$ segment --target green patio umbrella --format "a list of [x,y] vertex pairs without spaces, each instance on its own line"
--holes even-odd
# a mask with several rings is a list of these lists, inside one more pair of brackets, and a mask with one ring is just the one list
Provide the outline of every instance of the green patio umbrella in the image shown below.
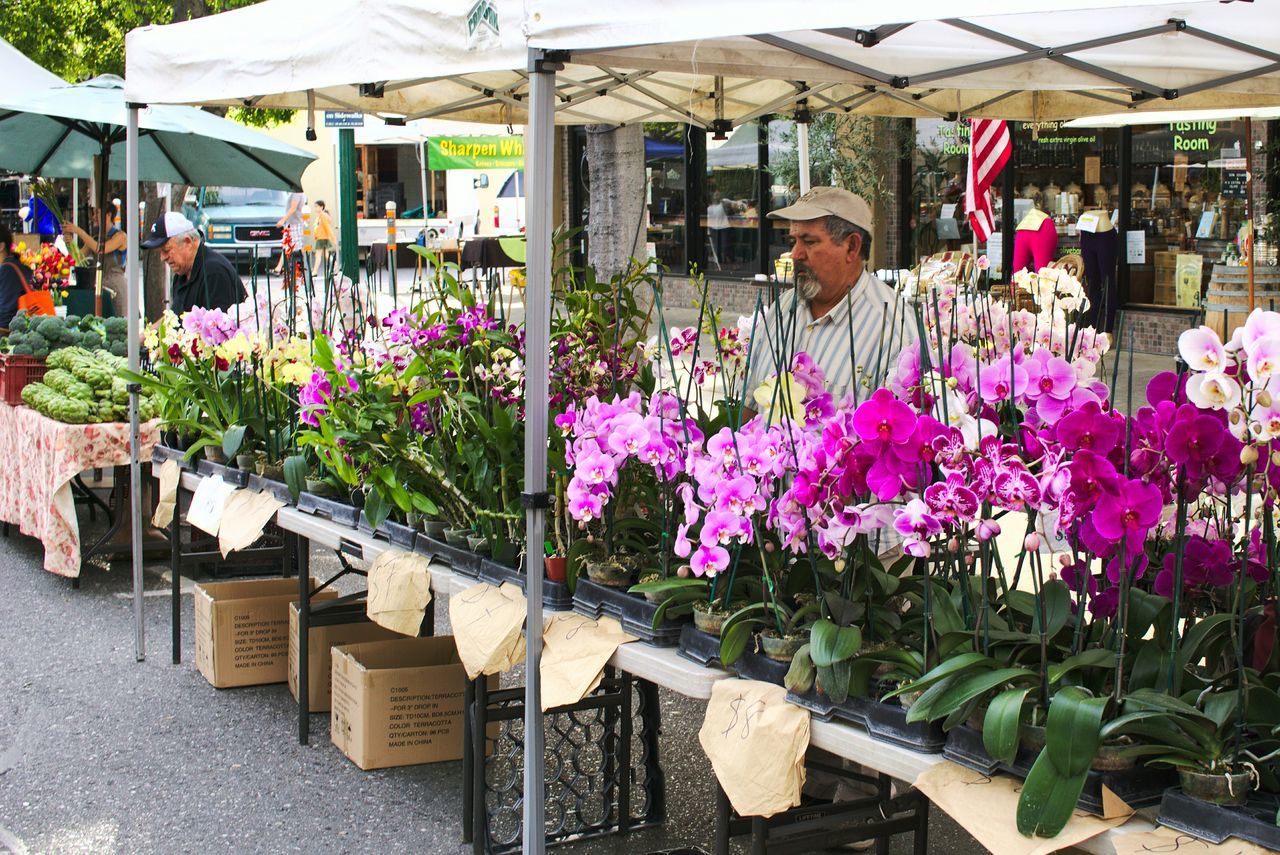
[[[123,157],[113,157],[114,148],[124,149],[126,114],[123,79],[107,74],[79,84],[58,86],[28,93],[0,93],[0,169],[59,178],[93,178],[95,158],[102,158],[108,179],[124,180]],[[140,110],[139,176],[141,180],[202,186],[223,185],[298,190],[301,174],[315,155],[218,116],[191,107],[157,106]]]
[[[112,157],[117,145],[123,154],[126,132],[126,108],[123,79],[107,74],[83,83],[52,87],[31,92],[0,94],[0,169],[49,177],[97,179],[99,211],[107,209],[107,180],[125,180],[123,157]],[[192,107],[156,106],[139,111],[139,176],[140,180],[200,186],[221,185],[299,190],[301,173],[316,156],[234,122]],[[95,311],[101,312],[100,281]],[[104,231],[97,236],[100,243],[106,240]],[[101,229],[109,225],[103,217]]]

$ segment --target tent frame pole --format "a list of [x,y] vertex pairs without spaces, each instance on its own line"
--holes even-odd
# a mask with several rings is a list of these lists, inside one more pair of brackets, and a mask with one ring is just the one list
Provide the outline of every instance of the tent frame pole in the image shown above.
[[[126,272],[126,314],[128,325],[128,368],[136,374],[140,368],[140,318],[141,297],[139,258],[139,225],[135,222],[140,200],[139,187],[139,104],[129,103],[127,107],[125,164],[126,168],[126,206],[121,219],[127,235]],[[131,382],[129,386],[130,499],[131,548],[135,626],[135,654],[137,661],[145,661],[142,532],[142,491],[139,453],[140,445],[139,384]],[[100,207],[100,215],[105,233],[106,207]],[[98,284],[100,296],[101,280],[99,276]],[[103,190],[106,185],[104,168]]]
[[551,294],[555,99],[556,72],[564,66],[557,56],[531,49],[528,56],[529,92],[526,162],[527,267],[526,372],[525,402],[526,418],[523,504],[526,508],[526,554],[527,640],[524,738],[523,853],[541,855],[545,852],[545,741],[540,686],[543,615],[542,590],[545,511],[552,503],[546,488]]

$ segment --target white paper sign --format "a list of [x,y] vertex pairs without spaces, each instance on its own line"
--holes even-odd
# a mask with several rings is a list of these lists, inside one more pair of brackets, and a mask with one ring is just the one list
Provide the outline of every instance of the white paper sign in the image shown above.
[[1003,235],[999,231],[988,236],[986,247],[986,254],[990,263],[989,273],[993,276],[998,277],[1002,274],[1003,254]]
[[947,219],[955,217],[958,204],[956,203],[950,203],[942,205],[940,216],[940,219]]
[[1146,264],[1146,235],[1144,231],[1138,230],[1131,230],[1126,233],[1126,263],[1131,264]]
[[237,489],[235,485],[227,483],[219,476],[210,476],[201,480],[194,493],[191,504],[187,512],[187,520],[189,524],[206,532],[212,536],[217,536],[226,501]]
[[1076,228],[1083,233],[1093,233],[1097,232],[1102,213],[1099,211],[1089,211],[1080,215],[1076,224]]

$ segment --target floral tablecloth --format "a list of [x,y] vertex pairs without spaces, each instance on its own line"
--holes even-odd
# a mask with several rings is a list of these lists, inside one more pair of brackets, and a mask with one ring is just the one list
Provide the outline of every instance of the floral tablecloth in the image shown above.
[[[0,402],[0,521],[17,524],[21,532],[40,539],[45,549],[44,569],[60,576],[79,577],[81,561],[80,537],[70,481],[84,470],[128,464],[130,458],[129,425],[122,423],[75,425],[56,422],[26,407],[13,407]],[[157,420],[141,425],[141,460],[148,461],[160,434]]]

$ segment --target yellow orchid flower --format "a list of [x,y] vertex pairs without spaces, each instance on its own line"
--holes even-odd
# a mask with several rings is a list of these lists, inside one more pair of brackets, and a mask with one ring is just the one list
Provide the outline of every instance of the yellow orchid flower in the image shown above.
[[793,421],[802,428],[806,422],[804,399],[806,389],[789,371],[766,380],[754,391],[753,398],[757,406],[757,411],[766,415],[770,426],[781,424],[786,418]]

